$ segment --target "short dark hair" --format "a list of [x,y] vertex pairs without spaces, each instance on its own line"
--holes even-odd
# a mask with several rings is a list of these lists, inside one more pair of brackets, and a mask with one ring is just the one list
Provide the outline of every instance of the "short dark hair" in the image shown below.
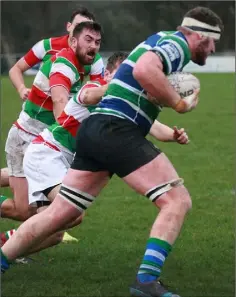
[[186,13],[184,17],[188,17],[193,18],[201,22],[207,23],[207,24],[212,26],[216,26],[218,25],[222,32],[224,28],[223,23],[220,17],[214,12],[210,9],[206,7],[203,7],[199,6],[190,10]]
[[118,51],[119,52],[115,52],[108,58],[107,63],[106,69],[111,72],[117,67],[117,63],[118,65],[121,64],[128,56],[128,54],[124,52]]
[[102,28],[100,24],[96,22],[88,21],[84,22],[82,22],[78,24],[74,27],[73,33],[73,37],[77,37],[84,29],[87,29],[93,31],[100,32],[102,35]]
[[80,15],[89,19],[90,20],[95,21],[95,17],[93,13],[92,13],[86,8],[81,6],[74,11],[73,12],[70,18],[70,23],[72,23],[74,19],[77,15]]

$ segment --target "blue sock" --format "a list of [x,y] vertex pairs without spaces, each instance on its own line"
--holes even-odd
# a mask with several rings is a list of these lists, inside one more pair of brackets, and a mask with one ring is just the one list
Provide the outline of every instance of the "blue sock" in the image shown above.
[[137,275],[138,280],[143,283],[153,281],[157,279],[160,276],[162,267],[166,258],[171,250],[171,246],[168,242],[155,238],[149,238],[147,244],[145,253]]
[[1,273],[3,273],[7,270],[9,269],[10,265],[10,263],[7,258],[3,253],[1,249]]

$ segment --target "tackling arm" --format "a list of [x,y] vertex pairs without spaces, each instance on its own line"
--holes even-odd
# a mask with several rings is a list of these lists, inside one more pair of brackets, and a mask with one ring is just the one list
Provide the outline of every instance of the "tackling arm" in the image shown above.
[[160,121],[155,120],[149,132],[149,134],[156,138],[158,140],[164,142],[176,142],[180,144],[188,144],[189,142],[188,136],[184,129],[183,128],[179,129],[175,126],[174,129],[173,129],[166,125],[159,122]]
[[174,138],[174,130],[168,126],[163,124],[156,120],[155,120],[149,132],[149,134],[156,138],[158,140],[164,142],[176,141]]
[[81,92],[79,98],[81,103],[87,105],[95,105],[100,101],[102,97],[105,93],[107,89],[108,85],[107,83],[107,85],[90,87],[91,88],[84,88]]
[[67,103],[69,98],[69,94],[68,90],[64,87],[60,85],[57,85],[51,88],[51,96],[53,104],[53,111],[55,119],[56,119],[60,116],[64,109]]

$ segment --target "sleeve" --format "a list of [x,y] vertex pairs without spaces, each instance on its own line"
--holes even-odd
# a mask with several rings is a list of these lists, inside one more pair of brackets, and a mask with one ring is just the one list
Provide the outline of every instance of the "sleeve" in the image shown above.
[[61,57],[58,57],[53,63],[50,71],[49,78],[50,84],[50,88],[54,87],[59,85],[65,87],[69,93],[72,86],[77,80],[78,76],[77,71],[75,67],[70,61],[65,58]]
[[165,36],[158,41],[156,46],[152,49],[160,58],[163,64],[164,72],[167,75],[173,72],[180,71],[181,71],[186,64],[190,61],[191,56],[189,48],[186,41],[179,37],[174,35],[170,35],[172,36]]
[[95,60],[93,64],[91,65],[91,69],[89,74],[90,78],[90,80],[94,80],[99,79],[104,77],[104,63],[102,58],[98,53],[95,58]]
[[37,42],[25,55],[23,58],[27,64],[31,67],[32,67],[42,61],[46,53],[45,47],[44,44],[45,44],[44,40],[40,40],[42,41]]
[[74,95],[74,101],[79,104],[83,104],[83,101],[81,97],[82,92],[87,89],[101,86],[100,82],[98,81],[90,81],[88,82],[78,91],[76,95]]

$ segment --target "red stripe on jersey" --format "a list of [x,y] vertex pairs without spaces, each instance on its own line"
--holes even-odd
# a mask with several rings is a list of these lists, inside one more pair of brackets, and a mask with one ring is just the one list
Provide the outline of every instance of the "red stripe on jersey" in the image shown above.
[[68,115],[63,111],[61,115],[58,117],[57,122],[66,130],[74,137],[75,137],[78,129],[81,124],[81,123],[72,116],[70,114],[70,116]]
[[91,81],[93,82],[97,82],[102,86],[107,84],[107,81],[103,80],[105,79],[101,77],[99,77]]
[[32,143],[37,144],[43,144],[51,148],[52,149],[57,150],[55,151],[60,151],[60,149],[56,146],[45,140],[44,139],[41,135],[38,135],[32,142]]
[[[96,74],[90,74],[90,80],[92,81],[102,79],[103,81],[102,73],[98,74],[94,75]],[[106,82],[105,83],[106,85]]]
[[51,99],[51,96],[46,95],[46,94],[35,86],[33,85],[31,89],[31,92],[29,93],[28,100],[39,106],[44,107],[42,108],[46,109],[50,111],[53,111],[53,103]]
[[26,133],[31,134],[29,135],[38,136],[24,129],[18,122],[18,121],[14,122],[13,125],[14,125],[19,129],[25,132]]
[[63,35],[65,36],[57,37],[53,37],[50,39],[52,51],[53,50],[59,51],[64,48],[68,48],[69,46],[68,42],[69,38],[69,35]]
[[32,67],[37,64],[42,60],[35,56],[35,55],[32,49],[31,50],[27,52],[25,56],[23,57],[25,61],[28,65],[28,66]]
[[68,92],[70,91],[71,87],[71,82],[69,78],[62,74],[58,72],[54,73],[50,76],[49,82],[50,88],[51,88],[57,85],[61,85],[66,88]]

